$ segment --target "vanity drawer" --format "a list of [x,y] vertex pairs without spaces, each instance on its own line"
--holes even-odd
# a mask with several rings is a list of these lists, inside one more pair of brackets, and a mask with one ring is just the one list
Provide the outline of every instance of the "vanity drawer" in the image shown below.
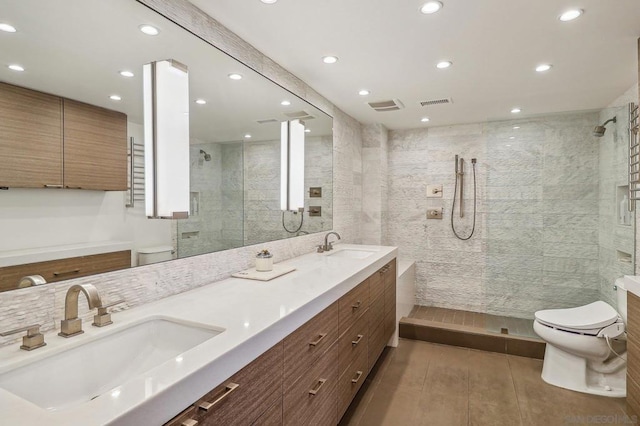
[[48,282],[54,282],[117,270],[131,267],[131,254],[130,250],[84,256],[41,262],[11,266],[0,268],[0,291],[18,288],[19,280],[23,277],[29,275],[40,275]]
[[368,369],[370,370],[375,364],[380,355],[383,351],[385,347],[388,340],[386,337],[384,324],[380,323],[377,327],[370,332],[368,348]]
[[283,402],[281,394],[277,402],[273,405],[252,424],[252,426],[266,426],[283,425]]
[[285,390],[296,382],[317,360],[338,338],[338,303],[335,302],[284,339],[284,378]]
[[396,321],[396,314],[395,309],[391,312],[385,314],[384,325],[384,330],[385,342],[389,340],[393,334],[397,326]]
[[640,298],[631,292],[629,290],[627,293],[627,309],[628,313],[627,324],[627,332],[629,336],[635,338],[637,342],[640,342]]
[[383,294],[384,288],[384,276],[383,267],[377,271],[368,278],[370,290],[370,295],[371,301],[375,299],[379,296]]
[[384,276],[385,290],[391,287],[396,288],[397,269],[396,264],[396,259],[394,259],[385,266],[386,270],[385,271]]
[[341,418],[347,409],[357,392],[365,381],[368,372],[367,365],[368,361],[367,357],[368,355],[366,350],[360,353],[359,355],[344,373],[340,377],[338,384],[338,418]]
[[282,396],[282,369],[283,343],[280,342],[230,378],[207,394],[196,403],[198,426],[207,425],[248,425],[255,421]]
[[382,323],[384,317],[385,311],[385,301],[384,294],[380,294],[380,296],[371,303],[369,310],[369,320],[370,328],[372,329],[376,327]]
[[339,348],[339,374],[342,375],[347,369],[351,363],[363,353],[367,353],[368,340],[369,334],[368,311],[364,311],[366,312],[357,320],[355,324],[340,337],[338,342]]
[[369,284],[368,280],[365,280],[338,300],[339,306],[339,313],[338,317],[339,331],[339,335],[341,335],[352,326],[355,322],[364,312],[368,308],[369,302]]
[[334,344],[305,375],[300,378],[284,395],[284,425],[328,425],[335,426],[337,422],[337,388],[338,376],[337,365],[338,345]]
[[385,314],[387,314],[392,311],[396,312],[395,311],[396,307],[396,288],[394,284],[393,286],[389,286],[386,288],[384,293],[385,297]]

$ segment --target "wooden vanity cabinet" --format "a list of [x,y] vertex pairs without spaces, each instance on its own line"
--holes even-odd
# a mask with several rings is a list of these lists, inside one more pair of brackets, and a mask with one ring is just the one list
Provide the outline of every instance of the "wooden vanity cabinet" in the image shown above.
[[43,188],[48,186],[61,187],[63,183],[62,167],[63,166],[62,98],[4,83],[0,83],[0,153],[0,187],[30,187]]
[[93,189],[127,191],[127,118],[125,114],[91,105],[0,82],[0,180],[0,187]]
[[395,327],[395,259],[289,335],[271,349],[167,423],[172,426],[233,425],[293,425],[334,426],[339,422],[380,355]]
[[626,385],[627,391],[626,401],[627,409],[629,415],[636,415],[640,414],[640,298],[628,290],[627,295],[627,381]]
[[118,270],[131,267],[131,250],[124,250],[122,251],[112,252],[93,255],[81,256],[55,260],[3,267],[0,268],[0,291],[12,290],[18,288],[18,284],[21,278],[30,275],[41,275],[48,283]]

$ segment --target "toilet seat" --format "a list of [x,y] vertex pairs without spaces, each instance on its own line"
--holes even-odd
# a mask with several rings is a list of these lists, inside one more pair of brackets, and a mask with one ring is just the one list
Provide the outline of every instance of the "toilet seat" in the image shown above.
[[535,313],[535,318],[539,323],[552,328],[579,334],[593,335],[597,335],[601,329],[616,322],[616,321],[621,320],[616,310],[604,301],[597,301],[586,305],[574,308],[541,310]]

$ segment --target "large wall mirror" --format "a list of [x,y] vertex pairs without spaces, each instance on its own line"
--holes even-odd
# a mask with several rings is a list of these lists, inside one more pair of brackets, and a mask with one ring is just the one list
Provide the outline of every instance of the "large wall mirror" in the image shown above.
[[[138,266],[141,252],[147,257],[141,263],[213,252],[332,229],[332,118],[323,112],[170,21],[134,0],[10,0],[3,2],[1,21],[14,26],[16,32],[0,32],[0,108],[5,119],[3,133],[13,132],[11,138],[0,136],[0,168],[12,163],[15,175],[42,177],[49,166],[63,167],[64,182],[47,189],[42,183],[29,188],[1,183],[0,211],[0,279],[11,277],[11,283],[2,282],[0,290],[16,289],[20,276],[38,273],[27,265],[77,258],[83,266],[59,264],[46,266],[57,274],[49,282],[105,271],[85,267],[93,262],[108,264],[103,255],[116,252],[128,252],[127,266]],[[144,189],[143,64],[172,58],[188,67],[190,155],[189,219],[175,220],[149,219],[145,216]],[[281,124],[293,121],[304,123],[304,212],[281,211]],[[76,161],[87,176],[106,168],[105,188],[110,182],[109,171],[126,170],[126,188],[103,190],[76,189],[67,183],[67,171]],[[106,150],[92,146],[95,139],[112,130],[100,119],[102,112],[126,117],[126,132],[116,136],[125,139],[126,153],[114,160]],[[63,129],[53,135],[63,144],[63,153],[47,148],[34,127],[19,131],[25,123],[20,114],[29,114],[34,124],[45,122],[33,116],[40,109],[50,114],[45,118]],[[84,128],[84,136],[74,138],[79,159],[72,160],[67,148],[72,146],[72,123]],[[90,111],[87,120],[67,118],[75,101]],[[45,93],[63,107],[58,116],[43,106]],[[145,24],[157,29],[155,36],[143,33]],[[30,145],[29,156],[18,148]]]

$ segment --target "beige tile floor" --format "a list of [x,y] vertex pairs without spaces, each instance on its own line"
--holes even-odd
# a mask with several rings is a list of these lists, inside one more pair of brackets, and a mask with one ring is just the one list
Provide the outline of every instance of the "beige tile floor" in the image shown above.
[[437,426],[456,425],[545,425],[636,424],[627,414],[624,399],[606,398],[569,391],[546,384],[540,377],[542,366],[541,360],[474,350],[405,339],[401,339],[398,347],[386,349],[340,423],[341,426],[412,425],[433,425]]

